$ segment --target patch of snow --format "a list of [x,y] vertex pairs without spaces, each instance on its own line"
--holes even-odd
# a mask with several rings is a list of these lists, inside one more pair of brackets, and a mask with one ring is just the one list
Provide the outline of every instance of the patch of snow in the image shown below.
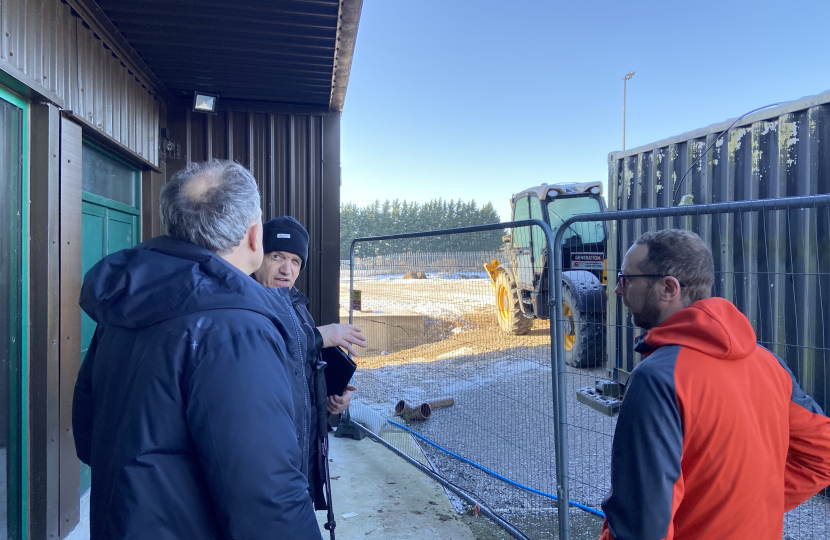
[[458,349],[435,357],[438,359],[444,359],[451,358],[464,355],[469,355],[476,354],[477,351],[469,347],[462,347]]

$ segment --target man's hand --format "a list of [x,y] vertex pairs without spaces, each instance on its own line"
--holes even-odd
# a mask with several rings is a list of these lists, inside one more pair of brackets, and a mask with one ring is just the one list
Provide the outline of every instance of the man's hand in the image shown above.
[[321,326],[317,328],[323,339],[323,347],[341,346],[354,356],[358,356],[352,345],[356,345],[365,348],[367,347],[367,341],[360,328],[350,324],[331,324],[329,325]]
[[329,396],[327,402],[327,409],[330,414],[340,414],[347,408],[350,403],[352,396],[351,391],[356,390],[356,386],[348,385],[346,389],[341,396]]

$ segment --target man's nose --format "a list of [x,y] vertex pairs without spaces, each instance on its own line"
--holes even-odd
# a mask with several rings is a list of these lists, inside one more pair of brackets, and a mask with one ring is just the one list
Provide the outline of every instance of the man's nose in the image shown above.
[[618,278],[615,288],[615,294],[619,296],[624,296],[624,290],[621,286],[620,284],[620,280]]

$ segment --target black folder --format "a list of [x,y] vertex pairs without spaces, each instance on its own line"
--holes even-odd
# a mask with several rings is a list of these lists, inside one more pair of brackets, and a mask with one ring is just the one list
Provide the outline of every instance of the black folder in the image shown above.
[[327,363],[324,371],[328,395],[342,395],[356,370],[357,366],[354,362],[340,347],[335,346],[322,349],[322,360]]

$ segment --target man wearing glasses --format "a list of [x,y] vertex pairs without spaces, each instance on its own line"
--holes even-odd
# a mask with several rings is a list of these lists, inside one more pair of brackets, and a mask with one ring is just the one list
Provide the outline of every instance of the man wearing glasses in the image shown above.
[[647,331],[635,341],[635,350],[645,357],[629,378],[613,442],[611,491],[602,505],[607,517],[600,540],[703,538],[708,540],[745,538],[779,540],[783,533],[783,515],[830,484],[830,422],[815,401],[804,393],[783,361],[756,343],[756,336],[749,320],[728,301],[711,297],[714,275],[713,257],[708,247],[696,234],[682,230],[666,230],[642,235],[624,257],[616,288],[637,326]]

